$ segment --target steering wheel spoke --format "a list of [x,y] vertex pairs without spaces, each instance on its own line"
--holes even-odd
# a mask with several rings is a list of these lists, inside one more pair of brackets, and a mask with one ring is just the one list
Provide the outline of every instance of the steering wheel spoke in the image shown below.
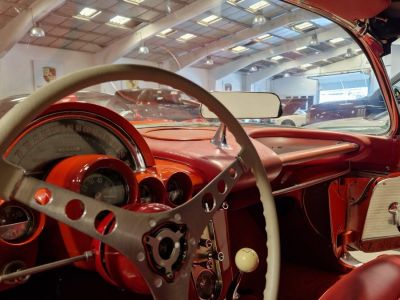
[[[117,207],[51,184],[41,180],[25,175],[23,170],[18,167],[13,166],[3,161],[2,171],[7,167],[7,175],[13,180],[8,180],[7,185],[1,186],[2,196],[6,199],[15,200],[28,206],[52,218],[80,231],[113,247],[125,255],[131,258],[138,252],[143,251],[141,240],[135,237],[141,236],[147,231],[151,229],[148,215],[134,212]],[[106,233],[98,231],[97,227],[102,218],[108,214],[112,214],[114,219],[114,227]],[[152,218],[162,217],[155,214]]]
[[188,202],[181,206],[174,209],[178,215],[183,217],[182,221],[188,225],[193,238],[199,239],[204,229],[207,225],[216,211],[221,207],[227,196],[244,172],[246,168],[240,156],[240,154],[232,163],[221,172],[199,192]]

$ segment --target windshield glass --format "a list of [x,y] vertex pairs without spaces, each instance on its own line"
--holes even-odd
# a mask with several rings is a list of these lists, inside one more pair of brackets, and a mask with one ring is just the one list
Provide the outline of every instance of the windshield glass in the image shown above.
[[[142,16],[132,16],[142,5],[133,6],[121,0],[98,9],[93,18],[79,15],[83,5],[68,1],[64,6],[54,8],[46,18],[38,19],[38,23],[45,31],[45,37],[35,36],[29,32],[1,58],[1,98],[5,98],[0,104],[1,114],[33,92],[57,78],[82,68],[105,63],[130,63],[152,65],[170,70],[190,79],[209,91],[223,91],[228,93],[236,91],[275,93],[281,98],[282,116],[270,119],[261,110],[258,117],[239,120],[244,123],[253,126],[291,127],[352,132],[379,135],[386,134],[390,126],[387,110],[374,73],[365,55],[351,36],[330,20],[283,2],[272,0],[256,6],[254,1],[224,1],[221,6],[205,10],[188,19],[151,33],[145,30],[150,24],[144,22],[139,25]],[[215,120],[206,120],[201,115],[198,100],[178,90],[152,82],[125,80],[90,87],[60,101],[86,101],[99,104],[112,109],[129,120],[136,126],[173,126],[177,125],[198,126],[216,124]],[[127,23],[116,25],[106,20],[117,11],[130,19]],[[147,21],[160,23],[169,15],[160,4],[157,15]],[[172,0],[176,11],[188,5]],[[393,86],[395,93],[400,94],[397,81]],[[119,9],[122,1],[126,10]],[[147,11],[153,11],[152,7],[146,6]],[[243,99],[243,108],[248,103]],[[14,18],[19,17],[16,9]]]

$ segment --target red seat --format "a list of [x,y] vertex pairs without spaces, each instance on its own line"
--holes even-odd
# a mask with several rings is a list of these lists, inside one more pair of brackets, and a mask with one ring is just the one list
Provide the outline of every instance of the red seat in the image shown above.
[[396,300],[400,299],[400,255],[383,255],[365,264],[345,275],[330,288],[321,296],[320,300],[379,300]]

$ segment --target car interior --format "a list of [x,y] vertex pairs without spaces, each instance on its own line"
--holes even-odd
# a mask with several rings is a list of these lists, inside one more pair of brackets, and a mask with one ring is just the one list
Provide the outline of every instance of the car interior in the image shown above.
[[[219,1],[221,17],[228,6],[246,15],[263,16],[260,12],[276,11],[264,21],[272,24],[283,16],[288,34],[277,44],[265,42],[265,49],[282,49],[266,58],[262,51],[221,60],[216,66],[201,69],[209,81],[227,66],[262,54],[263,67],[251,72],[249,63],[240,72],[241,84],[226,85],[233,77],[214,78],[212,87],[199,84],[195,77],[163,65],[124,62],[97,64],[58,76],[59,68],[44,65],[39,68],[40,80],[35,76],[35,60],[21,72],[33,77],[33,90],[14,90],[12,83],[0,85],[0,152],[0,299],[21,299],[32,297],[46,299],[199,299],[203,300],[312,299],[400,299],[400,200],[400,121],[398,107],[398,72],[395,58],[400,25],[400,1],[381,0],[372,2],[315,0],[261,1],[264,8],[244,7],[246,1]],[[51,1],[4,1],[0,2],[0,18],[2,5],[19,10],[0,31],[26,13],[36,35],[41,28],[34,20],[32,7],[49,7]],[[176,12],[205,4],[200,1],[171,0],[154,2],[166,9],[165,23],[176,16]],[[150,2],[114,0],[115,4],[136,11],[152,7]],[[112,5],[106,1],[69,1],[63,9],[74,7],[77,11],[87,5]],[[11,48],[10,54],[0,57],[0,81],[7,82],[2,76],[1,69],[11,64],[10,55],[21,54]],[[172,54],[172,61],[184,62],[192,53]],[[267,33],[252,23],[253,36]],[[252,49],[257,41],[246,39],[246,46]],[[318,45],[312,45],[309,40],[318,35]],[[55,58],[62,49],[51,46]],[[32,47],[22,40],[15,47]],[[297,90],[298,97],[289,96],[288,90]],[[271,38],[278,38],[279,32],[270,30]],[[222,39],[238,38],[234,32]],[[202,60],[212,55],[205,50]],[[305,34],[307,46],[300,46]],[[23,62],[13,58],[13,65]],[[216,12],[210,7],[203,12]]]

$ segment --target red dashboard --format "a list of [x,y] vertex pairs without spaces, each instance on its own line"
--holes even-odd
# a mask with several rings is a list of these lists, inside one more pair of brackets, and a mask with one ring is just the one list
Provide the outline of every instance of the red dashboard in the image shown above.
[[[8,160],[25,168],[30,175],[56,185],[113,205],[136,211],[151,212],[166,210],[186,202],[235,159],[240,149],[232,135],[227,135],[229,148],[221,149],[210,143],[216,129],[212,127],[196,128],[143,128],[138,130],[123,118],[101,107],[80,103],[63,103],[52,106],[22,132],[6,153]],[[367,250],[380,250],[399,245],[396,237],[387,238],[374,233],[365,232],[364,225],[368,217],[368,206],[374,194],[374,188],[383,180],[397,178],[397,174],[390,174],[390,170],[396,168],[398,163],[373,155],[374,149],[389,152],[393,151],[386,145],[397,145],[398,141],[387,138],[371,137],[358,138],[352,135],[329,133],[322,135],[317,131],[247,127],[247,131],[267,171],[280,214],[282,245],[289,256],[294,255],[290,249],[299,242],[295,235],[310,237],[309,231],[292,227],[295,220],[284,212],[288,202],[306,213],[304,224],[322,236],[328,250],[317,261],[343,268],[348,268],[339,259],[347,245]],[[39,263],[76,257],[90,251],[90,259],[74,262],[78,269],[96,271],[110,284],[140,294],[149,294],[148,289],[135,266],[114,249],[63,224],[57,222],[17,202],[0,201],[0,219],[3,225],[0,242],[0,263],[3,276],[18,270],[34,267]],[[247,171],[236,185],[203,233],[193,263],[190,293],[193,298],[220,299],[232,294],[237,280],[238,272],[233,260],[239,248],[248,247],[255,249],[260,257],[260,267],[243,280],[244,293],[261,298],[264,282],[255,278],[263,278],[266,268],[266,258],[264,222],[254,177]],[[103,234],[114,229],[113,215],[106,211],[96,217],[96,230]],[[65,214],[72,220],[81,218],[84,212],[78,199],[66,205]],[[0,290],[8,290],[25,282],[27,277],[0,282]],[[50,201],[46,189],[37,191],[36,200],[45,203]],[[348,211],[347,194],[362,200],[351,204],[352,209]],[[375,234],[373,239],[363,240],[363,234]],[[312,251],[306,245],[304,252]],[[314,240],[309,246],[316,245]]]

